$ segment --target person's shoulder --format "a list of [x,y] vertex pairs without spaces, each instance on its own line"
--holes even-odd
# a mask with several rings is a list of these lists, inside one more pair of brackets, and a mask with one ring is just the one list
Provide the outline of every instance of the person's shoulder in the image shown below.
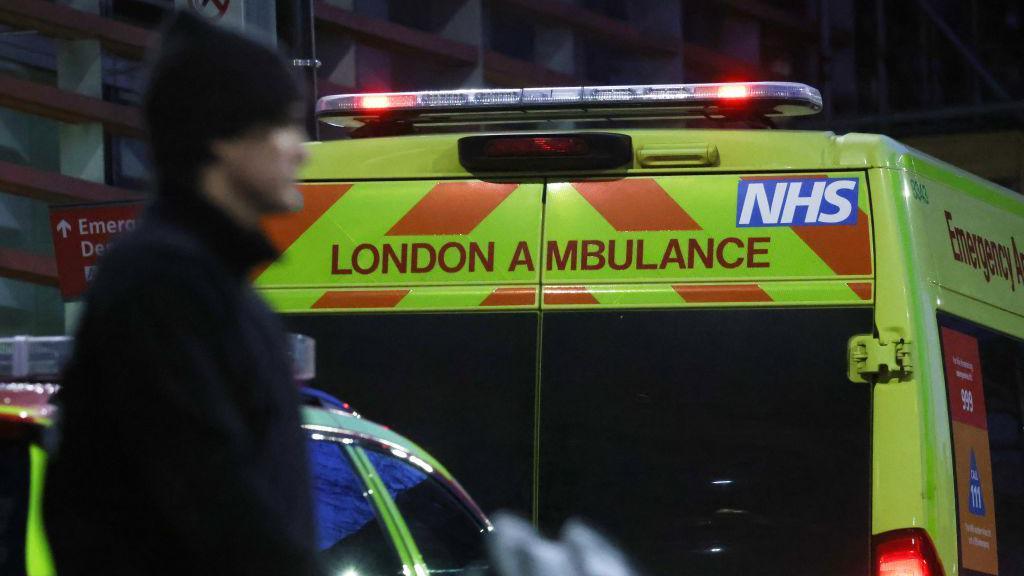
[[108,295],[114,298],[156,290],[161,291],[199,285],[211,282],[220,273],[216,262],[198,239],[191,235],[185,230],[156,221],[149,221],[118,239],[101,259],[91,292]]

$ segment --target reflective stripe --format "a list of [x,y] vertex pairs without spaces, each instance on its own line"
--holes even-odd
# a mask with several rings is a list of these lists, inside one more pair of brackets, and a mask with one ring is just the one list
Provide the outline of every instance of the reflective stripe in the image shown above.
[[[268,239],[278,252],[283,254],[312,226],[351,188],[352,184],[332,184],[320,185],[306,184],[295,187],[303,197],[303,207],[299,212],[271,217],[264,219],[263,226]],[[254,271],[252,278],[257,279],[265,271],[269,264],[263,264]]]
[[872,299],[873,291],[873,285],[869,282],[852,282],[847,284],[862,300],[869,301]]
[[469,234],[508,197],[518,184],[499,184],[477,181],[465,182],[443,182],[438,184],[431,190],[387,232],[388,236],[438,235]]
[[726,284],[724,285],[673,285],[674,290],[687,302],[696,303],[747,302],[767,302],[773,300],[758,284]]
[[684,209],[652,178],[630,178],[621,180],[573,182],[572,186],[589,202],[617,232],[653,231],[693,231],[702,229]]
[[581,286],[544,286],[544,305],[591,305],[598,304],[597,300],[590,292],[587,287]]
[[724,306],[803,305],[813,306],[830,305],[862,305],[868,302],[861,295],[870,292],[873,284],[869,282],[859,283],[859,295],[848,282],[833,280],[815,280],[811,281],[781,281],[754,283],[695,283],[673,284],[666,283],[570,285],[545,287],[544,309],[595,307],[610,309],[718,307]]
[[408,288],[398,290],[358,290],[328,291],[312,305],[312,309],[355,309],[378,308],[393,308],[411,292]]
[[790,228],[838,275],[868,275],[872,273],[872,263],[870,243],[869,215],[860,209],[855,226],[794,226]]
[[509,288],[497,288],[479,305],[483,307],[510,306],[533,306],[536,302],[537,287],[511,287]]

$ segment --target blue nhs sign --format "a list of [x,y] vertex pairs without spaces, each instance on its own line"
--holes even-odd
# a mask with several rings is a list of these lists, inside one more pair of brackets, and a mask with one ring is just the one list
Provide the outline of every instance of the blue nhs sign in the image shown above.
[[741,180],[738,189],[737,214],[737,227],[801,226],[806,225],[856,225],[858,214],[858,197],[859,181],[855,178],[802,177],[765,180]]

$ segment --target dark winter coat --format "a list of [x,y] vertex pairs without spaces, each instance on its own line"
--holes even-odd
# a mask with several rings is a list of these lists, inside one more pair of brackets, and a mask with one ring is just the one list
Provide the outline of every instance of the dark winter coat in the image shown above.
[[186,194],[156,202],[139,228],[118,242],[102,261],[96,280],[87,296],[73,354],[59,397],[58,443],[47,475],[44,505],[46,527],[60,574],[305,575],[313,573],[314,533],[304,441],[300,429],[297,391],[291,378],[281,326],[247,284],[252,267],[275,256],[262,235],[240,229],[210,205]]

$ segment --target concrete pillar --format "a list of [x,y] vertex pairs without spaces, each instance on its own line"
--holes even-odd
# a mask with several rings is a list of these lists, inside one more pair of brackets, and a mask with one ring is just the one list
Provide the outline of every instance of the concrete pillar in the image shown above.
[[666,2],[658,0],[635,0],[627,4],[629,23],[639,30],[658,38],[662,38],[674,43],[680,49],[673,55],[633,55],[623,56],[623,65],[621,69],[630,71],[630,77],[614,79],[621,82],[633,84],[650,83],[678,83],[683,81],[682,40],[682,6],[680,2]]
[[[836,116],[843,116],[857,113],[857,94],[860,81],[857,76],[856,55],[855,50],[857,45],[854,40],[830,51],[832,56],[831,69],[831,91],[833,102],[829,109]],[[841,29],[853,39],[855,32],[854,24],[856,16],[852,0],[833,0],[830,4],[829,10],[830,20],[828,24],[831,28]]]
[[[49,335],[61,334],[64,330],[63,309],[61,298],[57,289],[0,277],[0,337],[22,334]],[[59,125],[55,122],[0,107],[0,159],[42,170],[57,171],[59,166],[57,145]],[[48,207],[45,203],[28,198],[7,194],[0,188],[0,246],[40,254],[53,253],[49,233]]]
[[[332,83],[362,91],[390,91],[392,87],[392,75],[391,56],[388,52],[347,40],[343,43],[324,49],[322,43],[317,46],[321,52],[319,59],[324,62],[331,62],[337,58],[337,63],[327,75],[327,79]],[[330,5],[349,11],[384,20],[388,20],[388,4],[377,0],[327,0]],[[342,52],[339,57],[336,52]]]
[[[65,175],[101,183],[105,183],[106,163],[103,125],[98,123],[62,124],[59,129],[60,172]],[[102,69],[102,50],[99,41],[93,40],[57,41],[57,84],[59,88],[96,98],[103,98]],[[81,310],[80,303],[66,303],[64,307],[64,325],[67,333],[73,333]],[[65,4],[79,11],[96,14],[100,13],[100,0],[68,0]]]
[[486,48],[484,38],[484,28],[487,16],[487,8],[482,0],[457,0],[453,2],[449,0],[440,2],[435,6],[435,13],[443,11],[443,20],[439,28],[439,34],[443,37],[477,47],[477,56],[475,65],[467,70],[462,77],[459,85],[469,88],[478,88],[485,87],[484,61],[484,55]]
[[[96,182],[105,182],[104,130],[102,124],[96,123],[73,124],[62,123],[60,127],[60,169],[63,174]],[[102,67],[100,42],[91,40],[59,41],[57,55],[57,84],[59,88],[95,98],[102,98]]]
[[721,42],[717,48],[724,53],[757,66],[760,64],[761,54],[760,48],[762,43],[761,34],[762,23],[755,19],[740,15],[735,15],[724,20],[722,24]]
[[570,28],[558,26],[548,26],[538,23],[535,28],[534,45],[535,60],[538,64],[555,71],[570,75],[575,75],[577,68],[577,53],[576,44],[577,40],[574,31]]

